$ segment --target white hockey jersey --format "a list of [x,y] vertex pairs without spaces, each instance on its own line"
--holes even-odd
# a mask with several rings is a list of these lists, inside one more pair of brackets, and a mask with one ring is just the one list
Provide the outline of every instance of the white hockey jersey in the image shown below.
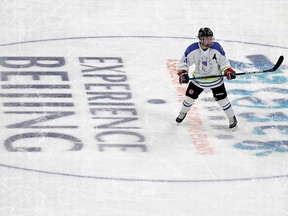
[[[214,41],[213,46],[204,51],[200,46],[200,42],[196,42],[191,45],[187,48],[178,65],[177,69],[178,71],[183,70],[189,71],[190,66],[195,65],[195,69],[193,73],[193,77],[203,77],[217,75],[221,75],[227,68],[231,67],[229,61],[226,57],[223,49],[219,43],[215,42]],[[224,83],[223,77],[219,77],[217,78],[212,78],[200,79],[190,80],[197,86],[205,89],[207,88],[209,89],[217,87]]]

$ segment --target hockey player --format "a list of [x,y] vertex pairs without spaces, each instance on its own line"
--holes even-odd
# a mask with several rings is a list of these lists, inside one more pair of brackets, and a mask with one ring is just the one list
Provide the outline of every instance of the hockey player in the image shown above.
[[228,98],[224,83],[223,77],[198,79],[193,79],[189,82],[188,70],[191,65],[195,64],[195,70],[193,73],[193,77],[204,77],[224,74],[228,80],[235,79],[236,75],[235,71],[232,69],[223,49],[220,44],[214,41],[213,31],[206,27],[200,29],[198,33],[199,42],[194,43],[187,48],[178,65],[177,69],[177,73],[179,77],[179,83],[189,83],[184,99],[179,116],[175,119],[177,123],[181,123],[195,101],[204,89],[212,89],[213,96],[225,113],[229,120],[229,128],[233,131],[237,129],[237,120],[235,116],[234,111]]

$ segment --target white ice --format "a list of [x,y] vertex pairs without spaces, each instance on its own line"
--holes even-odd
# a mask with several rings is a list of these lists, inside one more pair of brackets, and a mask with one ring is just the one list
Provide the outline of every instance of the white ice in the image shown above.
[[[33,1],[1,0],[0,17],[1,120],[0,153],[0,215],[13,216],[201,216],[288,216],[288,129],[287,70],[288,46],[286,42],[288,36],[287,19],[288,2],[284,0],[229,1],[195,0],[126,0],[118,1],[82,0],[61,0]],[[228,131],[228,121],[209,91],[203,92],[182,124],[177,125],[175,121],[181,106],[181,98],[187,85],[178,86],[173,67],[188,45],[196,41],[198,29],[206,26],[211,28],[235,68],[239,72],[261,70],[272,67],[281,54],[285,58],[281,68],[275,73],[239,76],[235,81],[224,81],[239,122],[238,130],[233,132]],[[15,57],[48,57],[64,57],[66,63],[60,67],[31,67],[13,68],[13,64],[27,65],[27,60],[15,61]],[[128,80],[113,83],[88,74],[121,75]],[[7,88],[8,85],[69,85],[65,88]],[[105,93],[119,93],[123,100],[105,98]],[[61,103],[65,106],[35,106],[36,103]],[[68,116],[55,117],[55,113],[61,114],[71,112]],[[59,72],[68,75],[68,80],[63,80]],[[30,148],[41,150],[33,153]],[[123,122],[110,125],[117,120]],[[9,61],[3,57],[12,57]],[[115,105],[106,103],[120,103]]]

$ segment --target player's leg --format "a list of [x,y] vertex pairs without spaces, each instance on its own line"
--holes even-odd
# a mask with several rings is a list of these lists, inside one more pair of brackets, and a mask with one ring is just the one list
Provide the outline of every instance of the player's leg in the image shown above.
[[203,90],[203,89],[196,86],[191,82],[190,82],[186,91],[183,102],[181,108],[179,116],[176,118],[176,122],[180,123],[183,121],[187,114],[194,102],[198,97]]
[[235,116],[235,114],[231,104],[227,96],[227,94],[224,83],[220,86],[212,89],[213,95],[213,96],[218,103],[221,107],[226,115],[229,119],[229,127],[230,129],[235,130],[238,128],[236,127],[238,122]]

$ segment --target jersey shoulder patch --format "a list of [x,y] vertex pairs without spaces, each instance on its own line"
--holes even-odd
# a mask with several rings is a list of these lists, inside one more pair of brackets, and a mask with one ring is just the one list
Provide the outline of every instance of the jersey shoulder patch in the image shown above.
[[188,54],[195,50],[199,49],[199,45],[198,42],[196,42],[192,44],[186,49],[185,54],[186,58]]
[[217,42],[214,42],[212,47],[209,48],[217,50],[219,52],[220,52],[221,55],[225,56],[225,52],[221,45]]

